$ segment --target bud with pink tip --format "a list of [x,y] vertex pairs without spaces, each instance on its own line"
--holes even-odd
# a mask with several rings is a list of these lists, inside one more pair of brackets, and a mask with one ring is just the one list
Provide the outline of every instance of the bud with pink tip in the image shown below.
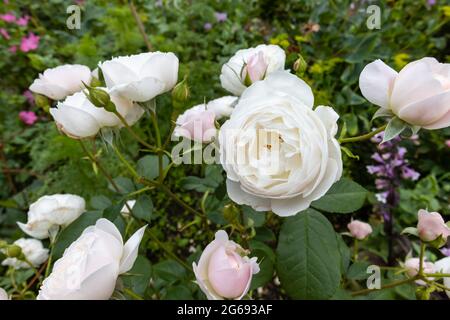
[[362,240],[368,237],[372,232],[372,227],[367,223],[357,220],[352,220],[347,226],[350,232],[353,237],[359,240]]
[[210,142],[216,135],[217,131],[215,125],[215,113],[212,111],[207,109],[204,104],[196,106],[189,109],[177,118],[176,123],[176,127],[174,131],[174,136],[179,137],[184,137],[188,139],[200,142]]
[[445,240],[450,234],[450,229],[445,223],[441,215],[437,212],[429,212],[425,210],[421,209],[418,213],[418,222],[417,227],[419,236],[422,241],[428,242],[436,240],[440,236]]
[[193,262],[193,268],[198,284],[209,300],[235,299],[240,300],[248,292],[253,275],[259,272],[259,266],[256,257],[250,258],[246,257],[246,251],[239,245],[234,242],[229,240],[226,232],[221,230],[216,233],[215,238],[204,250],[197,265]]
[[[249,82],[249,86],[250,84],[263,79],[267,69],[268,65],[265,60],[264,55],[262,51],[259,51],[250,57],[247,62],[246,68],[244,69],[247,73],[248,78],[250,83]],[[246,79],[247,81],[247,76]]]

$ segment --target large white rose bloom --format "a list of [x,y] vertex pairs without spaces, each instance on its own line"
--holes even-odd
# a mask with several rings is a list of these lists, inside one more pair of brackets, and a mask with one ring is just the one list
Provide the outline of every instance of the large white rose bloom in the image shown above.
[[137,257],[139,245],[143,237],[146,226],[136,231],[124,245],[122,237],[116,226],[108,220],[102,218],[97,221],[95,225],[85,229],[80,237],[67,248],[61,258],[55,262],[52,272],[43,282],[37,300],[105,300],[110,298],[114,291],[118,276],[129,271],[132,267]]
[[3,300],[9,300],[9,297],[6,291],[2,288],[0,288],[0,301]]
[[45,70],[43,74],[40,74],[38,79],[35,79],[31,86],[28,88],[33,92],[38,93],[46,96],[54,100],[60,100],[83,89],[84,87],[83,83],[90,84],[92,78],[90,69],[88,67],[81,65],[63,65],[55,68]]
[[247,86],[247,85],[262,79],[271,73],[277,71],[284,70],[285,66],[285,53],[283,49],[276,45],[266,45],[262,44],[254,48],[242,49],[237,51],[233,57],[226,63],[222,66],[220,78],[221,84],[223,88],[237,96],[240,96]]
[[225,122],[219,133],[220,153],[220,160],[227,174],[227,189],[229,197],[237,203],[249,205],[258,211],[272,211],[281,216],[290,216],[309,207],[311,202],[323,196],[335,181],[342,176],[342,163],[340,147],[334,136],[337,132],[337,113],[330,107],[320,106],[313,110],[313,95],[309,86],[297,77],[287,72],[276,72],[269,75],[265,80],[256,82],[244,91],[229,120]]
[[[114,113],[106,111],[104,108],[98,108],[92,104],[83,92],[79,92],[66,98],[63,102],[59,102],[56,108],[51,108],[50,113],[54,119],[59,129],[68,136],[75,139],[80,139],[94,136],[103,128],[122,127],[123,125],[119,119]],[[144,113],[144,110],[137,104],[129,100],[113,94],[110,94],[111,100],[115,105],[117,110],[125,119],[130,126],[136,123]]]
[[133,101],[142,102],[150,100],[157,96],[170,90],[177,84],[179,62],[177,57],[173,53],[153,52],[148,52],[135,55],[118,57],[98,64],[102,71],[106,85],[112,92],[120,95]]
[[450,126],[450,63],[439,63],[436,59],[427,57],[408,64],[398,73],[379,59],[367,65],[360,74],[359,83],[360,89],[365,98],[374,104],[391,111],[402,120],[410,124],[428,129],[438,129]]
[[[38,267],[48,259],[49,254],[49,250],[45,248],[40,240],[32,239],[28,239],[22,238],[15,241],[14,244],[20,247],[25,257],[34,267]],[[30,268],[30,265],[23,261],[19,260],[16,258],[8,258],[2,261],[2,265],[7,266],[11,266],[17,269],[26,268]]]
[[47,238],[59,230],[60,227],[66,227],[75,220],[83,213],[85,212],[85,200],[80,196],[68,194],[57,194],[53,195],[48,195],[40,198],[30,206],[28,213],[28,220],[26,224],[18,222],[19,227],[27,234],[34,238],[41,239]]
[[[439,273],[450,273],[450,257],[446,257],[439,260],[434,263],[434,272]],[[448,277],[443,277],[443,282],[446,288],[450,288],[450,278]],[[447,296],[450,298],[450,291],[446,291]]]

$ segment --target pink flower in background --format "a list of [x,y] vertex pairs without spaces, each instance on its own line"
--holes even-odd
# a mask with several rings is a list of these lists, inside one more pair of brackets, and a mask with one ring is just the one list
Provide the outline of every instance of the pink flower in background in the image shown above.
[[35,102],[33,94],[30,90],[27,90],[23,92],[23,95],[27,100],[30,105],[34,105]]
[[445,143],[446,145],[446,146],[450,148],[450,139],[448,141],[447,139]]
[[0,20],[2,20],[9,23],[17,21],[16,20],[16,18],[14,14],[12,13],[8,13],[0,15]]
[[16,22],[17,25],[22,26],[27,26],[30,18],[27,14],[26,16],[20,17]]
[[17,52],[17,47],[18,46],[14,45],[12,46],[7,50],[10,52],[14,54]]
[[0,28],[0,32],[1,36],[2,36],[7,40],[11,39],[10,38],[10,36],[7,30],[3,28]]
[[212,24],[208,22],[204,24],[204,28],[207,32],[208,31],[212,29]]
[[39,44],[40,37],[35,35],[34,33],[29,33],[28,37],[23,37],[21,41],[20,48],[21,51],[26,52],[34,50],[38,48]]
[[33,125],[37,120],[38,119],[36,115],[33,111],[22,111],[19,113],[19,117],[21,121],[27,125]]
[[223,22],[227,20],[227,13],[225,12],[215,12],[215,14],[214,14],[217,21],[218,22]]

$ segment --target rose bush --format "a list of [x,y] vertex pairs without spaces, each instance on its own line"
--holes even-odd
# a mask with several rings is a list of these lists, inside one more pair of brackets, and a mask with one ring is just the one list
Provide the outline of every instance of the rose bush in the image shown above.
[[443,2],[423,1],[414,2],[394,1],[377,4],[383,13],[380,30],[368,30],[367,1],[338,1],[331,7],[311,2],[288,1],[224,2],[198,1],[128,1],[116,3],[77,1],[81,14],[81,29],[66,28],[68,20],[61,12],[61,1],[34,2],[5,0],[0,9],[0,49],[3,53],[0,98],[0,283],[0,299],[103,299],[124,300],[165,299],[449,299],[448,201],[449,181],[448,65],[446,24],[450,10]]

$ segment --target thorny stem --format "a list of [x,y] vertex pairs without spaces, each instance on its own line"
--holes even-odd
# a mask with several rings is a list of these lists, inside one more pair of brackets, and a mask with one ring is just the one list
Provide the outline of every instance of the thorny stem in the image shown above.
[[156,149],[151,145],[145,141],[139,136],[134,131],[127,122],[126,120],[119,112],[115,111],[114,113],[119,119],[126,128],[135,139],[140,143],[146,147],[151,150],[152,150]]
[[386,124],[382,126],[373,131],[366,134],[354,137],[346,138],[339,139],[339,143],[341,144],[345,143],[352,142],[364,141],[369,139],[375,135],[383,131],[384,131],[387,126],[387,124]]
[[149,52],[153,51],[153,48],[151,44],[145,31],[145,29],[141,19],[140,18],[136,8],[133,1],[132,0],[128,0],[130,1],[128,2],[130,10],[135,20],[142,37]]

